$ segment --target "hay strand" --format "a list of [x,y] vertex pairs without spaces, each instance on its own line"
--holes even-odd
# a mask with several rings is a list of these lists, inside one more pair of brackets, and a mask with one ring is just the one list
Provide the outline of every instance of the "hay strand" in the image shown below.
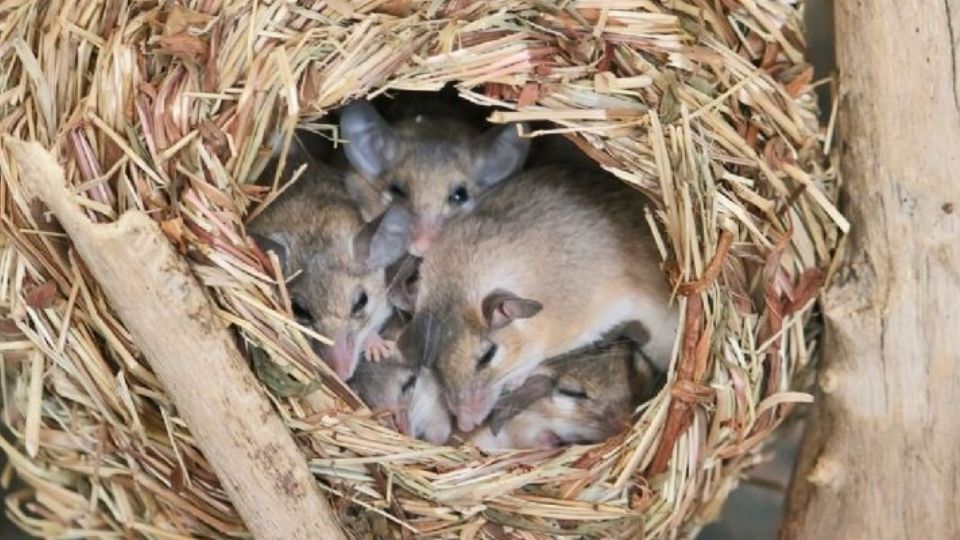
[[[84,208],[84,220],[108,224],[132,208],[149,216],[179,253],[251,358],[256,349],[262,386],[350,534],[363,537],[546,538],[558,534],[664,538],[693,534],[741,477],[794,404],[808,399],[796,384],[817,349],[818,334],[810,322],[818,289],[832,269],[831,254],[850,225],[836,209],[837,179],[824,161],[826,132],[818,126],[810,67],[803,58],[799,6],[794,0],[528,2],[519,0],[457,1],[161,2],[18,0],[0,3],[0,132],[39,143],[63,166],[71,201]],[[331,376],[313,352],[309,339],[326,339],[296,324],[279,268],[245,239],[244,223],[289,184],[279,175],[256,187],[276,136],[289,147],[294,126],[320,131],[326,112],[359,96],[437,90],[449,82],[471,103],[493,107],[491,121],[548,119],[556,125],[526,135],[568,137],[612,174],[651,196],[657,207],[647,215],[684,316],[667,388],[640,411],[632,428],[602,445],[486,456],[470,446],[436,448],[390,431]],[[9,143],[0,144],[0,352],[4,360],[4,422],[13,438],[0,444],[28,488],[7,497],[8,512],[25,530],[45,536],[242,536],[246,530],[194,434],[139,349],[132,333],[57,225],[26,191]]]

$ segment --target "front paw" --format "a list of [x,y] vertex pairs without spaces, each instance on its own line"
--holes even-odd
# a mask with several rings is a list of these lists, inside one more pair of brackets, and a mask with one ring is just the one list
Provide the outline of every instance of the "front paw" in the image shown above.
[[392,340],[386,340],[377,334],[369,339],[364,350],[365,357],[368,361],[379,362],[383,359],[389,357],[397,352],[396,342]]

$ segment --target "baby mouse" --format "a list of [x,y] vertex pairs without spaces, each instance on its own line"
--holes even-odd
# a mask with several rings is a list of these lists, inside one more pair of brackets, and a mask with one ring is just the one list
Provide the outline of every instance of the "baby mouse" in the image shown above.
[[[391,313],[387,298],[384,268],[407,252],[409,240],[409,215],[401,208],[392,209],[370,222],[364,222],[357,207],[343,188],[344,172],[318,162],[307,161],[306,173],[247,225],[250,234],[263,250],[276,252],[285,276],[293,276],[288,285],[294,314],[299,322],[332,339],[334,344],[317,347],[318,353],[343,380],[350,378],[363,349],[384,347],[377,331]],[[291,172],[304,162],[302,155],[294,153],[286,166]]]
[[[439,388],[430,370],[421,370],[413,363],[406,360],[396,350],[392,350],[377,362],[362,358],[348,383],[357,395],[374,411],[390,412],[394,428],[403,433],[438,445],[447,442],[452,431],[452,423],[449,412],[440,398]],[[394,314],[381,333],[385,339],[394,339],[403,326],[403,317]]]
[[621,341],[581,350],[550,360],[542,366],[517,389],[503,395],[497,403],[486,424],[471,437],[470,442],[485,450],[543,448],[552,448],[568,444],[587,444],[603,441],[626,428],[636,407],[653,396],[657,375],[632,343]]
[[639,321],[650,336],[643,349],[660,370],[669,363],[678,322],[678,309],[670,304],[670,290],[658,263],[659,257],[644,216],[645,196],[621,182],[600,172],[552,167],[526,171],[489,191],[470,214],[451,220],[436,246],[425,257],[420,268],[415,315],[397,342],[404,355],[435,371],[445,401],[462,431],[469,431],[484,421],[505,387],[517,387],[542,362],[596,341],[606,332],[627,321]]
[[356,172],[348,178],[348,187],[362,198],[372,184],[396,204],[405,206],[413,214],[411,253],[419,256],[424,254],[436,240],[447,220],[452,216],[470,211],[481,194],[518,171],[525,161],[530,144],[528,139],[521,138],[515,125],[496,126],[481,134],[468,123],[453,116],[437,116],[417,115],[389,125],[367,101],[359,100],[342,109],[340,120],[341,135],[348,141],[344,153]]

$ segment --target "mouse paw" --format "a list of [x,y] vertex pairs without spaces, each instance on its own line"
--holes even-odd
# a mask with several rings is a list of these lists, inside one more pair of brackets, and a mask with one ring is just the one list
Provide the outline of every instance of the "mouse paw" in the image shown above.
[[364,352],[366,359],[370,361],[377,362],[392,355],[397,351],[396,342],[391,340],[387,340],[378,335],[374,335],[367,341]]

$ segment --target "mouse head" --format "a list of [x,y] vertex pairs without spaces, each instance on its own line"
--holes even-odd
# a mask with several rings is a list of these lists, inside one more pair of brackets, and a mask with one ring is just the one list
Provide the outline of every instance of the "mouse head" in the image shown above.
[[399,339],[398,345],[405,357],[435,371],[442,400],[456,418],[460,429],[467,432],[480,424],[492,409],[504,386],[522,381],[537,364],[527,365],[524,360],[531,358],[537,360],[536,351],[530,351],[533,342],[520,326],[540,312],[543,306],[535,300],[522,298],[506,290],[495,290],[484,297],[480,305],[463,308],[440,306],[436,309],[419,309]]
[[318,353],[344,381],[351,376],[364,347],[390,315],[384,272],[385,267],[404,254],[409,243],[409,217],[402,208],[391,209],[373,222],[364,223],[356,210],[338,212],[353,217],[336,216],[338,209],[326,209],[324,217],[337,221],[337,226],[299,227],[278,227],[252,234],[262,249],[273,251],[278,255],[285,275],[293,277],[288,286],[294,315],[300,323],[331,339],[333,344],[318,346]]
[[390,126],[368,102],[362,100],[345,107],[341,115],[340,130],[347,141],[346,156],[358,175],[351,175],[350,182],[371,182],[392,199],[393,203],[406,206],[414,216],[411,253],[422,256],[441,233],[444,222],[451,216],[471,210],[477,197],[492,186],[510,177],[522,167],[530,146],[529,140],[520,137],[516,125],[495,126],[483,134],[475,134],[462,122],[441,118],[431,119],[421,116]]
[[439,388],[431,371],[427,369],[421,369],[400,359],[393,358],[375,362],[361,360],[348,384],[375,413],[387,413],[393,427],[406,435],[440,445],[446,442],[452,432],[452,423],[448,410],[440,398]]
[[552,361],[537,374],[528,378],[521,387],[505,395],[498,401],[488,422],[489,434],[485,440],[488,446],[500,448],[547,448],[570,444],[582,444],[600,442],[626,428],[634,409],[639,403],[641,397],[637,391],[639,381],[632,367],[634,360],[632,347],[625,344],[614,344],[571,354]]
[[363,360],[359,362],[353,375],[348,383],[361,400],[375,413],[386,413],[394,428],[404,433],[410,433],[408,412],[418,377],[416,367],[393,357],[377,362]]

